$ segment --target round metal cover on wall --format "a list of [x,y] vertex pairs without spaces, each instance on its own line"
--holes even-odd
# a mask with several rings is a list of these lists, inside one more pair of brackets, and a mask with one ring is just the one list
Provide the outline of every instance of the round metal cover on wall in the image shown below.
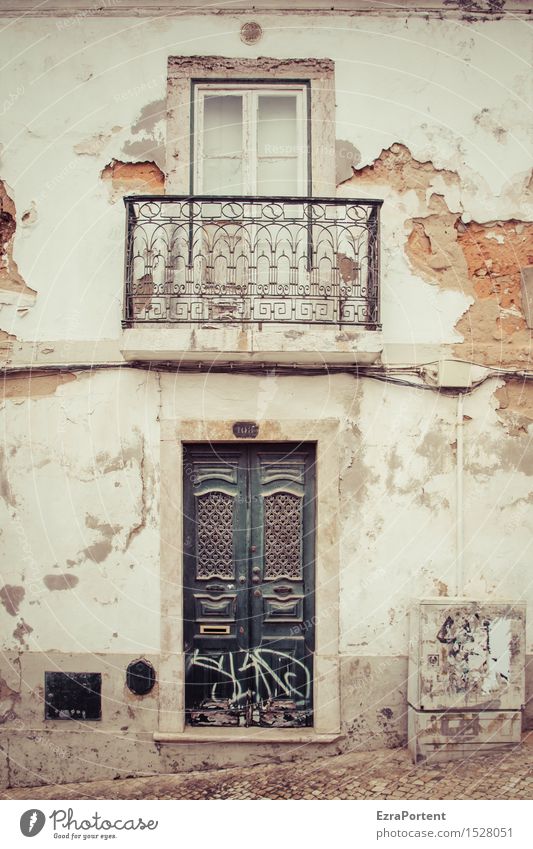
[[156,677],[154,667],[146,661],[138,660],[130,663],[127,668],[126,682],[130,691],[137,695],[145,695],[153,689]]
[[241,27],[240,34],[241,39],[244,43],[249,45],[257,43],[261,39],[263,32],[259,23],[255,22],[247,22]]

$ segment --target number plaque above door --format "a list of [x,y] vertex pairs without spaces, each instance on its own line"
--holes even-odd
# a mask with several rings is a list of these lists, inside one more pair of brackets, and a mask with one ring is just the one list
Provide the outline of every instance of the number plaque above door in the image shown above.
[[235,437],[240,438],[256,438],[259,432],[259,426],[255,422],[245,421],[235,422],[232,429]]

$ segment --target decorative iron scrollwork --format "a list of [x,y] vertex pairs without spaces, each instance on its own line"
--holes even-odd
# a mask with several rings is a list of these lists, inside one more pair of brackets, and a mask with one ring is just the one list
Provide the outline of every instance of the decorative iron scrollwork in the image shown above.
[[298,323],[379,326],[378,281],[378,218],[381,201],[298,198],[261,198],[147,196],[126,199],[128,219],[126,255],[126,274],[125,323],[150,322],[179,323],[202,322],[289,322]]
[[287,492],[277,492],[264,497],[264,579],[268,581],[280,578],[301,579],[302,547],[302,498]]
[[196,575],[198,579],[210,579],[216,577],[223,579],[234,579],[233,532],[233,497],[225,493],[217,491],[212,491],[197,497],[197,546],[196,550],[197,558],[197,566]]

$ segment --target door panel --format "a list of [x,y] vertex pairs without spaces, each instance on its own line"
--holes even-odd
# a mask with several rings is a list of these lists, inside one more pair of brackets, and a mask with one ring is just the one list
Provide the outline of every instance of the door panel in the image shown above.
[[273,446],[188,446],[185,451],[184,478],[184,544],[185,566],[184,621],[186,664],[186,697],[187,721],[193,724],[295,726],[312,724],[312,664],[314,644],[314,570],[315,496],[313,448],[307,446],[286,444]]

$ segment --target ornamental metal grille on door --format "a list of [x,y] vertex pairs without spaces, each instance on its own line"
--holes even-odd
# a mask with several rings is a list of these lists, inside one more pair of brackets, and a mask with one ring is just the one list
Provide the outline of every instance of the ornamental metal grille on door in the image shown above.
[[300,444],[236,445],[186,445],[184,453],[184,628],[186,667],[186,720],[191,725],[293,727],[312,725],[313,704],[315,480],[314,447]]

